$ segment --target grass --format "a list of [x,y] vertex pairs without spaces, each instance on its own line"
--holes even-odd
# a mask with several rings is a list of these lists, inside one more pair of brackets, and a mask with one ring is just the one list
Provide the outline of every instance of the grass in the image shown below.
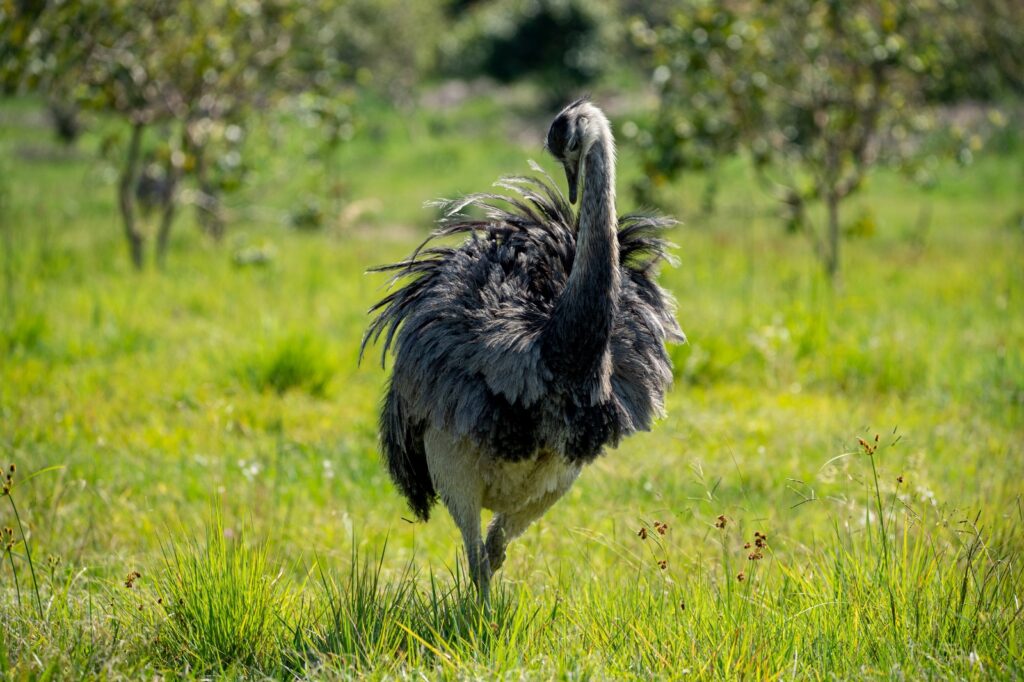
[[[265,677],[760,678],[1020,677],[1024,672],[1021,601],[1024,540],[1020,472],[1024,470],[1024,234],[1020,230],[1022,166],[1020,148],[981,156],[972,167],[939,166],[934,187],[924,190],[883,169],[844,214],[875,226],[846,241],[844,281],[835,291],[825,285],[806,242],[785,233],[740,159],[723,165],[717,213],[701,214],[699,176],[662,189],[662,199],[684,221],[673,236],[682,265],[663,274],[691,343],[672,348],[677,380],[664,421],[596,462],[561,503],[511,547],[490,611],[478,608],[458,564],[458,532],[442,512],[429,524],[413,524],[376,458],[376,408],[386,376],[373,361],[355,365],[366,309],[381,296],[383,281],[363,270],[407,254],[430,224],[423,200],[475,190],[541,156],[542,118],[480,98],[450,111],[376,112],[337,162],[347,204],[364,207],[353,220],[328,220],[319,232],[290,229],[288,216],[324,191],[311,130],[284,113],[248,131],[253,173],[229,203],[233,219],[227,244],[204,241],[185,209],[173,236],[166,271],[132,272],[119,233],[111,169],[95,160],[101,134],[117,128],[99,121],[75,153],[55,153],[32,100],[8,100],[0,109],[0,464],[18,464],[9,501],[0,500],[0,526],[12,528],[0,568],[0,669],[7,678]],[[622,146],[621,195],[639,171],[636,153]]]
[[253,387],[262,391],[273,390],[280,395],[292,389],[301,389],[316,397],[322,397],[333,373],[331,362],[323,346],[314,338],[307,334],[293,334],[284,337],[275,343],[269,350],[254,354],[246,364],[243,370],[246,377]]

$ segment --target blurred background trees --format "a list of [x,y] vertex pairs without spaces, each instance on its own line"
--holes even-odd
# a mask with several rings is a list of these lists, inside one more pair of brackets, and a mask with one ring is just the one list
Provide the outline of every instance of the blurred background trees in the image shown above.
[[[666,182],[693,172],[705,181],[703,209],[713,211],[722,161],[744,156],[764,189],[778,198],[788,230],[809,236],[829,278],[839,273],[845,199],[857,192],[875,165],[894,164],[926,183],[929,158],[952,153],[966,164],[988,133],[1008,125],[1024,88],[1024,5],[1014,0],[779,0],[770,4],[736,0],[451,0],[441,3],[407,3],[396,0],[274,0],[250,3],[240,0],[3,0],[0,4],[0,85],[6,93],[37,92],[45,99],[58,137],[71,145],[89,121],[121,120],[102,147],[119,160],[118,204],[132,263],[142,268],[149,239],[162,262],[179,203],[194,205],[198,227],[219,240],[230,221],[222,197],[246,183],[246,141],[255,120],[268,113],[292,112],[317,130],[318,143],[304,153],[320,169],[319,189],[290,214],[293,226],[316,229],[343,212],[344,184],[336,163],[353,137],[372,133],[372,107],[385,106],[414,114],[424,93],[452,80],[533,88],[537,119],[545,118],[558,104],[592,88],[611,100],[612,117],[629,120],[620,141],[643,155],[643,175],[632,183],[636,200],[657,205]],[[964,102],[983,109],[982,117],[955,115]],[[157,216],[150,230],[143,225],[149,215]]]
[[583,0],[510,0],[497,2],[454,2],[448,10],[453,29],[443,36],[439,44],[442,72],[453,76],[468,77],[486,75],[504,83],[530,78],[541,85],[551,106],[558,106],[568,93],[591,84],[609,67],[613,57],[610,50],[616,18],[612,4],[590,2]]
[[[678,2],[655,21],[635,18],[630,26],[631,39],[649,56],[660,104],[651,134],[644,138],[647,175],[636,188],[641,199],[650,199],[654,186],[689,170],[711,171],[707,208],[713,206],[715,164],[738,151],[748,155],[763,185],[779,197],[789,229],[809,235],[829,277],[834,278],[840,269],[841,203],[860,188],[872,166],[885,162],[913,169],[922,156],[933,154],[936,129],[947,124],[936,103],[978,98],[991,102],[1014,91],[1020,95],[1021,9],[996,0],[982,3],[928,0],[910,3],[880,0],[851,1],[782,0],[754,8],[749,2]],[[827,212],[823,229],[812,226],[807,207],[814,202],[822,202]],[[978,132],[959,129],[949,142],[977,146]],[[995,25],[1008,25],[1017,18],[1016,29],[998,30]],[[995,50],[1007,55],[996,63]],[[967,75],[977,67],[977,79]]]
[[[290,53],[290,34],[277,28],[289,20],[290,7],[277,3],[123,1],[85,0],[49,3],[15,15],[11,26],[18,26],[18,49],[4,66],[18,76],[20,86],[41,89],[50,101],[73,110],[82,107],[123,120],[128,140],[120,144],[121,168],[117,191],[124,232],[134,266],[143,267],[146,233],[140,225],[137,202],[160,209],[161,217],[155,237],[157,260],[163,259],[177,201],[178,182],[186,171],[196,178],[200,225],[216,238],[222,234],[223,220],[219,213],[219,195],[224,186],[215,180],[210,148],[239,141],[250,109],[266,107],[279,93],[279,75]],[[155,138],[147,151],[146,133]],[[223,160],[236,158],[225,152]]]

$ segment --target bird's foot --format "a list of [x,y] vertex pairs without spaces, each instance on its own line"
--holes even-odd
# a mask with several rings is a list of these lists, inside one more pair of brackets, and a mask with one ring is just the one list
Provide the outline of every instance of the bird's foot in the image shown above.
[[486,545],[486,553],[491,571],[495,572],[501,568],[506,558],[506,549],[507,545],[505,541],[504,532],[500,531],[496,532],[492,529],[487,538]]
[[495,572],[501,568],[506,558],[506,553],[504,549],[498,550],[498,552],[492,554],[489,547],[488,556],[492,572]]

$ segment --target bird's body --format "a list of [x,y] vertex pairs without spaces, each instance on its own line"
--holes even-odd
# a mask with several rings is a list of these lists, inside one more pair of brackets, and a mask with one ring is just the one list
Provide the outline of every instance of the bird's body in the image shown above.
[[[666,257],[666,245],[656,234],[673,222],[648,216],[615,216],[614,146],[607,120],[594,105],[582,100],[564,109],[548,134],[548,148],[565,163],[572,201],[576,199],[575,181],[582,168],[582,204],[578,221],[551,179],[508,178],[498,184],[516,196],[482,194],[444,203],[441,224],[432,236],[469,235],[460,247],[422,246],[408,260],[382,268],[410,281],[379,303],[365,341],[386,335],[384,353],[394,343],[395,365],[381,413],[381,442],[389,472],[416,514],[424,521],[439,494],[462,531],[474,580],[485,591],[490,575],[503,561],[507,542],[520,534],[573,484],[583,466],[629,433],[646,429],[662,410],[664,393],[671,381],[671,367],[664,341],[684,339],[674,318],[672,300],[654,283],[655,264]],[[496,511],[484,542],[480,533],[480,508]],[[468,207],[483,211],[483,219],[465,215]]]

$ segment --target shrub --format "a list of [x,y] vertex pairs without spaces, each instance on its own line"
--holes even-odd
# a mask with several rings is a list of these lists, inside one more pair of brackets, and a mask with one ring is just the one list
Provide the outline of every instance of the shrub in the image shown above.
[[[165,549],[163,570],[156,581],[156,641],[158,654],[169,662],[187,666],[196,673],[221,671],[240,665],[266,670],[274,667],[280,654],[284,619],[289,600],[280,571],[274,570],[270,564],[266,545],[251,546],[234,538],[218,518],[207,530],[204,541],[192,540],[173,544]],[[124,584],[129,587],[141,575],[132,572]]]
[[529,77],[535,79],[561,98],[565,98],[565,90],[587,84],[600,74],[604,66],[604,37],[600,34],[604,18],[594,4],[575,0],[516,0],[512,2],[494,2],[482,3],[467,13],[448,39],[441,44],[442,63],[449,73],[463,76],[486,75],[502,82],[509,82]]
[[246,364],[244,375],[252,386],[261,391],[272,390],[280,395],[292,389],[301,389],[313,396],[322,396],[334,372],[334,366],[322,344],[309,334],[296,333],[283,337],[268,351],[253,355]]

